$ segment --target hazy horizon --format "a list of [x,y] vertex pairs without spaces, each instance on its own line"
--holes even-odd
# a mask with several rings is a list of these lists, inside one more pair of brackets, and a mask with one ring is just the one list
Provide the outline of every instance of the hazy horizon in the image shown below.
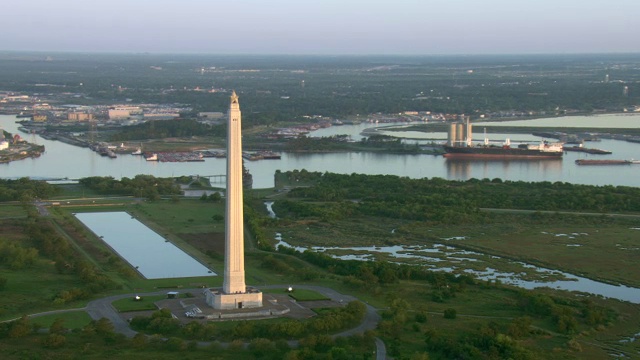
[[187,0],[179,2],[167,0],[103,1],[62,0],[51,2],[40,0],[14,2],[3,18],[5,34],[0,50],[9,51],[233,55],[516,55],[539,54],[625,54],[640,52],[640,45],[633,30],[636,14],[640,13],[640,2],[633,0],[568,0],[558,1],[544,0],[528,3],[499,0],[474,1],[470,0],[427,0],[369,1],[357,0],[347,1],[327,0],[315,3],[286,0],[263,2],[256,0],[223,1]]

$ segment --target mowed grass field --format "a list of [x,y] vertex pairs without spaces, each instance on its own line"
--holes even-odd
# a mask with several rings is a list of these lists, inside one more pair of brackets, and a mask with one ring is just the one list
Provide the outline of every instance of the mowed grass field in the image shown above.
[[205,233],[220,232],[224,233],[224,214],[225,208],[224,201],[214,203],[197,199],[182,199],[176,202],[167,200],[152,202],[145,202],[138,204],[133,207],[133,211],[143,219],[147,219],[161,226],[168,231],[176,234],[185,233]]
[[92,321],[91,317],[86,312],[82,310],[74,311],[61,313],[38,316],[31,317],[31,321],[30,322],[44,328],[49,328],[53,323],[59,319],[63,319],[63,326],[68,329],[81,329]]
[[55,298],[63,291],[82,286],[82,284],[78,279],[71,275],[59,274],[49,260],[41,259],[30,268],[18,270],[8,269],[4,267],[0,268],[0,277],[8,279],[0,297],[0,320],[8,320],[24,314],[57,309],[66,309],[83,307],[85,303],[81,301],[77,301],[61,305],[54,303]]

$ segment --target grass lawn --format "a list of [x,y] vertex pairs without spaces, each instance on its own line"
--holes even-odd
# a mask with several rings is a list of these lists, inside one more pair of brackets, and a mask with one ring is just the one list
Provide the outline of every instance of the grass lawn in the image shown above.
[[139,278],[130,280],[128,284],[131,287],[125,292],[129,293],[137,291],[140,292],[148,292],[166,289],[168,291],[178,291],[183,292],[179,289],[185,289],[222,286],[222,276],[209,276],[207,277],[173,278],[161,279],[147,279]]
[[287,294],[298,301],[304,301],[325,300],[330,299],[321,294],[311,290],[303,289],[295,289],[295,287],[291,293],[286,289],[282,289],[272,289],[268,290],[269,293],[282,294]]
[[0,277],[8,280],[0,298],[0,320],[11,319],[22,315],[58,309],[72,308],[84,306],[84,304],[77,302],[66,304],[55,304],[54,300],[61,292],[82,286],[81,282],[72,275],[60,274],[56,271],[53,264],[49,261],[41,259],[29,269],[11,270],[0,266]]
[[156,304],[154,303],[167,297],[163,295],[158,295],[156,296],[142,296],[138,301],[134,298],[126,298],[114,301],[112,304],[115,309],[120,312],[144,311],[151,310],[157,310]]
[[44,328],[48,328],[58,319],[63,319],[63,327],[70,329],[81,329],[92,321],[91,317],[84,311],[80,310],[79,311],[67,312],[63,313],[46,315],[34,317],[30,318],[30,322],[38,325]]
[[[177,202],[165,200],[153,202],[147,202],[136,205],[133,210],[140,218],[150,220],[160,225],[165,229],[175,234],[184,233],[201,233],[220,232],[224,233],[224,216],[225,206],[224,202],[213,203],[202,201],[198,199],[181,199]],[[213,218],[217,215],[217,219]]]

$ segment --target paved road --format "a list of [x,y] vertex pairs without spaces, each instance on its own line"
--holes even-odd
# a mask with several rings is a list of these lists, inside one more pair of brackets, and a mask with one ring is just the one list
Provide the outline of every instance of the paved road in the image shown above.
[[[137,294],[124,294],[122,295],[117,295],[104,298],[89,302],[87,305],[86,310],[89,315],[92,319],[97,320],[104,318],[108,319],[113,324],[115,332],[121,333],[130,338],[134,337],[137,332],[132,330],[127,322],[121,318],[116,310],[111,304],[114,301],[125,298],[131,298]],[[149,296],[166,294],[166,290],[150,293],[146,293],[141,295]]]
[[[334,337],[341,337],[350,336],[363,333],[369,330],[374,330],[381,319],[375,308],[367,304],[367,310],[363,322],[355,328],[334,335]],[[332,289],[324,287],[312,285],[290,285],[295,289],[305,289],[317,292],[329,298],[334,301],[341,303],[347,303],[358,299],[349,295],[342,294]],[[283,285],[270,285],[259,287],[262,289],[280,289],[287,286]]]
[[50,215],[48,210],[47,207],[51,204],[48,202],[35,201],[34,204],[40,215],[41,216],[48,216]]
[[382,340],[376,337],[375,339],[376,349],[376,360],[385,360],[387,359],[386,354],[386,348]]
[[[381,318],[378,314],[376,309],[370,305],[366,304],[367,311],[362,323],[357,327],[344,331],[333,336],[334,337],[345,337],[363,333],[369,330],[375,330]],[[305,289],[315,291],[339,303],[347,303],[358,299],[349,295],[342,294],[330,288],[312,285],[290,285],[295,289]],[[384,343],[380,338],[375,338],[376,352],[377,360],[386,360],[386,348]],[[261,289],[279,289],[287,286],[284,285],[270,285],[261,287]]]
[[[136,335],[137,332],[131,329],[128,322],[123,319],[111,304],[114,301],[125,298],[130,298],[136,295],[145,296],[149,296],[162,295],[166,294],[167,290],[153,292],[133,294],[122,294],[103,298],[89,302],[84,310],[95,320],[106,318],[113,324],[115,331],[131,338]],[[374,330],[381,319],[375,308],[367,304],[367,310],[363,322],[358,326],[335,335],[333,337],[338,337],[349,336],[363,333],[369,330]],[[332,289],[324,287],[312,285],[290,285],[294,288],[311,290],[319,293],[337,302],[346,303],[357,300],[354,296],[342,294]],[[386,348],[381,339],[375,338],[377,360],[386,360]],[[288,285],[269,285],[260,287],[260,289],[280,289],[290,286]],[[192,289],[180,289],[184,292],[191,292],[196,293],[203,290],[200,288]],[[294,345],[298,345],[295,341],[290,343]]]
[[[28,315],[29,318],[44,316],[48,315],[64,313],[69,312],[85,311],[88,309],[85,307],[81,308],[65,309],[48,311],[39,313],[31,314]],[[0,323],[3,323],[15,321],[21,319],[19,318],[13,318],[15,319],[3,320],[5,321],[0,321]]]

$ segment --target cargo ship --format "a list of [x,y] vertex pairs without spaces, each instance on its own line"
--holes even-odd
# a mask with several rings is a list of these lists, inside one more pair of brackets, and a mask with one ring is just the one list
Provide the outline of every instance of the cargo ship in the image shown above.
[[465,147],[444,145],[445,152],[444,157],[451,158],[497,158],[514,159],[553,158],[557,159],[562,158],[563,154],[562,145],[544,142],[536,145],[526,144],[521,144],[516,147],[511,147],[508,140],[501,146],[488,144],[474,145]]
[[450,125],[448,141],[443,147],[445,152],[444,157],[449,158],[468,158],[518,159],[560,159],[563,155],[563,143],[551,143],[544,141],[539,144],[521,144],[516,147],[512,147],[509,138],[502,145],[490,144],[485,134],[484,143],[478,144],[471,143],[472,127],[467,118],[466,124],[460,123],[454,123]]

